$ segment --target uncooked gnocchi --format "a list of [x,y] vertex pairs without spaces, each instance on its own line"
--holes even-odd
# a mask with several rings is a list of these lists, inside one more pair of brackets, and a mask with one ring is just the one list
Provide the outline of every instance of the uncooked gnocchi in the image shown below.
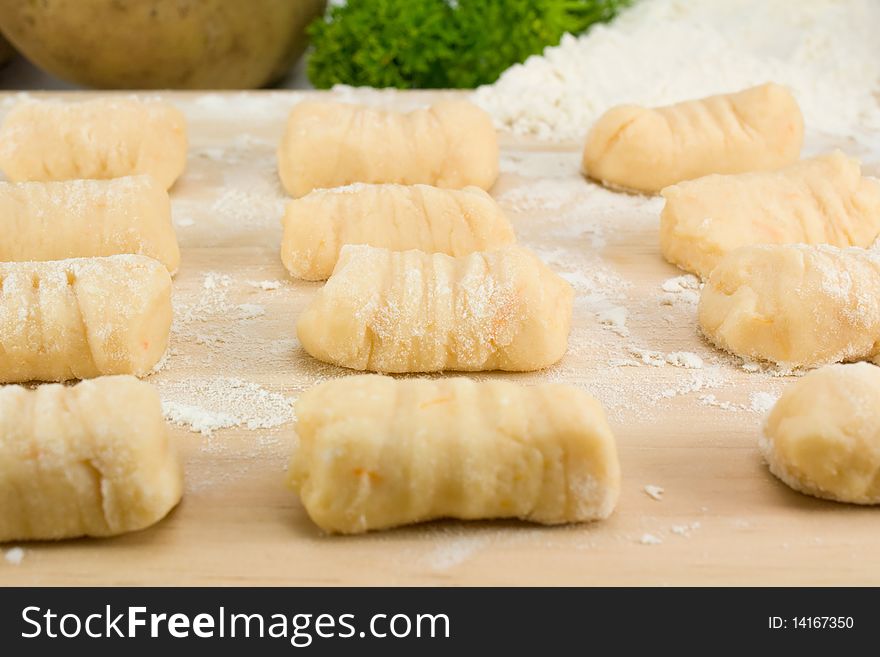
[[329,278],[344,244],[364,244],[396,250],[416,249],[456,256],[498,248],[516,242],[513,230],[503,212],[489,194],[477,187],[469,187],[462,190],[447,190],[426,185],[370,184],[357,183],[346,187],[314,191],[303,197],[289,202],[284,218],[281,257],[286,268],[296,277],[308,280],[321,280]]
[[880,354],[880,255],[858,248],[840,249],[829,246],[783,245],[757,245],[736,250],[724,257],[712,272],[702,291],[699,306],[699,323],[706,337],[717,346],[741,357],[769,361],[788,366],[812,367],[835,362],[870,359]]
[[714,96],[657,108],[647,108],[631,105],[614,107],[599,118],[588,134],[583,155],[583,170],[589,177],[614,187],[654,193],[669,185],[715,173],[734,173],[776,169],[793,163],[798,159],[803,139],[803,118],[796,101],[784,87],[774,84],[767,84],[731,94]]
[[319,360],[358,370],[399,373],[414,372],[499,370],[528,371],[548,367],[561,359],[566,349],[572,314],[573,288],[526,249],[513,246],[491,252],[481,252],[458,258],[415,251],[395,252],[363,245],[344,246],[332,277],[300,316],[297,326],[298,337],[305,350]]
[[166,352],[171,322],[171,278],[166,268],[151,258],[134,255],[118,255],[106,257],[40,262],[0,263],[0,382],[55,381],[96,377],[105,374],[147,374]]
[[880,180],[862,177],[858,161],[837,152],[799,162],[779,171],[708,176],[665,188],[661,192],[666,201],[660,220],[660,246],[665,259],[685,270],[706,277],[726,253],[743,246],[765,243],[800,243],[868,247],[880,233]]
[[160,261],[173,273],[179,267],[180,253],[171,218],[171,206],[167,192],[148,175],[104,180],[76,180],[53,182],[0,183],[0,261],[38,261],[129,253],[149,256]]
[[72,387],[55,384],[41,386],[33,390],[18,386],[0,387],[0,541],[74,538],[81,536],[111,536],[142,529],[160,521],[180,500],[182,493],[182,469],[166,431],[158,395],[151,386],[126,375],[84,381]]
[[499,151],[496,134],[490,116],[472,103],[462,100],[441,101],[428,108],[405,113],[337,102],[317,101],[300,102],[292,110],[278,152],[279,174],[285,188],[292,196],[300,197],[315,189],[342,186],[357,182],[374,183],[430,184],[446,188],[463,188],[471,185],[489,189],[498,177]]
[[502,381],[475,382],[462,377],[433,380],[400,380],[374,375],[362,375],[333,380],[306,391],[296,403],[298,443],[289,467],[289,480],[313,521],[325,531],[351,534],[446,517],[465,519],[492,518],[516,518],[550,525],[606,518],[612,513],[618,497],[620,475],[615,443],[600,403],[575,387],[556,385],[525,387]]
[[772,473],[795,490],[818,497],[859,504],[880,504],[880,368],[866,363],[831,365],[810,373],[793,383],[785,390],[768,417],[760,444],[761,449]]
[[0,128],[0,168],[13,181],[43,181],[85,178],[103,179],[140,174],[149,174],[164,188],[169,188],[184,170],[187,151],[186,123],[182,113],[169,104],[155,101],[141,101],[131,98],[111,97],[79,102],[37,101],[21,102],[11,109]]

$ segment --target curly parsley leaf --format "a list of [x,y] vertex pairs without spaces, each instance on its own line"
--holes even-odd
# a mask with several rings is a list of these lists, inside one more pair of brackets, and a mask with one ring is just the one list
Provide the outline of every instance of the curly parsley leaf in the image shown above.
[[318,88],[329,88],[336,84],[359,86],[410,88],[470,88],[495,81],[504,70],[551,45],[556,45],[565,33],[579,34],[595,23],[611,20],[630,0],[349,0],[346,4],[332,7],[324,18],[316,20],[309,28],[313,49],[308,64],[309,79]]

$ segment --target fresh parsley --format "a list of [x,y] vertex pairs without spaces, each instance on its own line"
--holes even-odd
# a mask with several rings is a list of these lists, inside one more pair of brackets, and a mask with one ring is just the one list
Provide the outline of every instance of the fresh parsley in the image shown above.
[[360,86],[411,88],[471,88],[495,81],[504,70],[549,46],[556,45],[565,33],[579,34],[595,23],[609,20],[633,0],[350,0],[345,4],[331,7],[325,17],[316,20],[309,28],[313,50],[308,62],[308,76],[316,88],[329,88],[336,84]]

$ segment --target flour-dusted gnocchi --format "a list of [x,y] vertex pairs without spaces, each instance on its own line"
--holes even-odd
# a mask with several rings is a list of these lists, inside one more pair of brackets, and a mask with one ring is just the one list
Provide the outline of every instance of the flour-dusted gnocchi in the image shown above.
[[846,365],[832,365],[809,373],[787,387],[767,418],[760,446],[771,472],[793,489],[818,497],[859,504],[880,504],[880,368],[866,362]]
[[287,269],[296,277],[308,280],[321,280],[329,278],[344,244],[364,244],[396,250],[416,249],[456,256],[498,248],[516,242],[513,230],[502,210],[489,194],[477,187],[469,187],[462,190],[449,190],[425,185],[369,184],[356,183],[346,187],[314,191],[304,197],[290,201],[283,219],[282,260]]
[[182,494],[182,469],[166,431],[158,394],[150,385],[129,376],[114,376],[85,381],[71,387],[54,384],[41,386],[33,390],[18,386],[0,387],[0,542],[15,540],[61,539],[82,536],[109,536],[142,529],[160,521],[179,501]]
[[186,123],[183,114],[171,105],[156,101],[140,101],[132,98],[110,97],[79,102],[29,101],[19,103],[10,110],[0,128],[0,168],[13,181],[44,181],[82,178],[103,179],[140,174],[149,174],[164,188],[169,188],[184,170],[187,151]]
[[712,272],[702,291],[699,306],[699,323],[706,337],[717,346],[742,357],[769,361],[789,366],[811,367],[842,361],[871,359],[880,354],[880,254],[856,248],[843,249],[827,246],[786,245],[758,245],[736,250],[724,257]]
[[0,183],[0,261],[37,261],[131,253],[149,256],[160,261],[172,272],[178,270],[180,253],[171,218],[171,205],[167,192],[149,176],[135,176],[104,180],[76,180],[53,182]]
[[726,175],[712,175],[664,188],[662,194],[666,200],[660,222],[660,246],[665,259],[685,270],[706,277],[725,254],[742,246],[766,243],[800,243],[868,247],[880,233],[880,181],[862,176],[858,161],[836,152],[800,162],[777,171]]
[[115,256],[42,262],[0,263],[0,382],[55,381],[94,377],[105,374],[147,374],[166,352],[171,322],[171,278],[166,268],[151,258],[135,255]]
[[499,152],[496,134],[490,116],[472,103],[462,100],[440,101],[429,108],[404,113],[358,105],[324,101],[299,102],[292,110],[278,152],[279,174],[286,190],[294,197],[303,196],[315,189],[342,186],[357,182],[374,183],[430,184],[446,188],[461,188],[473,185],[489,190],[498,176]]
[[541,369],[557,362],[566,350],[572,312],[573,288],[525,248],[512,246],[491,252],[481,252],[458,258],[414,250],[399,253],[363,245],[343,247],[333,275],[302,314],[296,324],[299,339],[306,352],[323,361],[358,370],[385,372],[412,372],[500,370],[525,371]]
[[475,382],[465,378],[422,380],[363,375],[329,381],[305,392],[296,403],[298,443],[289,467],[289,480],[313,521],[326,532],[357,533],[439,518],[516,518],[546,524],[577,522],[607,518],[613,511],[619,494],[620,474],[615,442],[600,404],[580,389],[562,385],[520,386],[504,381]]
[[734,173],[776,169],[793,163],[798,159],[803,139],[803,118],[796,101],[784,87],[774,84],[767,84],[731,94],[714,96],[657,108],[624,105],[613,108],[600,117],[588,134],[583,155],[583,170],[590,177],[612,186],[655,194],[666,186],[714,173]]

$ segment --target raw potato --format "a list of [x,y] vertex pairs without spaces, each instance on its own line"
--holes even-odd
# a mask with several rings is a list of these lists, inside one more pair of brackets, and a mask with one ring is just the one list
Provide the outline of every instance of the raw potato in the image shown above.
[[787,366],[813,367],[834,362],[871,359],[880,354],[880,254],[856,248],[844,249],[828,246],[786,245],[759,245],[739,249],[724,257],[713,271],[702,291],[699,306],[699,321],[704,334],[717,346],[741,357],[770,361]]
[[345,187],[314,191],[303,197],[289,202],[283,221],[284,231],[281,250],[281,258],[286,268],[296,277],[308,280],[323,280],[331,275],[343,244],[366,244],[398,251],[412,249],[461,256],[477,251],[492,250],[515,242],[514,232],[503,212],[489,194],[477,187],[469,187],[462,190],[447,190],[426,185],[370,184],[358,183]]
[[404,113],[345,103],[314,101],[299,102],[292,110],[278,152],[279,174],[286,190],[294,197],[302,196],[315,189],[342,186],[357,182],[414,184],[421,183],[458,189],[473,185],[487,190],[495,183],[499,168],[499,150],[496,133],[489,115],[472,103],[462,100],[440,101],[429,108]]
[[182,468],[167,434],[158,395],[151,386],[127,375],[84,381],[75,386],[45,385],[32,390],[18,386],[0,387],[0,542],[19,540],[61,539],[82,536],[110,536],[143,529],[161,520],[182,498]]
[[778,171],[725,175],[712,175],[665,188],[661,192],[666,201],[660,220],[660,246],[665,259],[683,269],[706,278],[724,255],[742,246],[766,243],[800,243],[868,247],[880,233],[880,181],[861,176],[859,162],[838,152],[802,161]]
[[772,473],[795,490],[818,497],[859,504],[880,504],[880,369],[865,362],[847,365],[832,365],[810,373],[790,385],[784,392],[768,417],[760,445]]
[[345,245],[332,276],[301,315],[296,328],[303,348],[317,359],[353,369],[395,373],[414,372],[503,370],[518,371],[538,370],[556,363],[565,353],[572,315],[573,289],[528,250],[514,246],[491,252],[481,252],[458,258],[415,251],[396,252],[362,245]]
[[803,139],[803,118],[795,99],[783,86],[766,84],[728,95],[719,95],[658,108],[647,108],[631,105],[614,107],[599,118],[588,134],[583,156],[583,169],[587,176],[611,186],[643,192],[656,193],[666,186],[714,173],[735,173],[776,169],[797,162]]
[[148,175],[107,180],[76,180],[53,182],[0,183],[0,247],[0,261],[37,261],[131,253],[149,256],[162,262],[171,273],[176,272],[180,261],[180,253],[171,218],[171,205],[167,192]]
[[307,44],[305,27],[325,10],[326,0],[42,0],[38,2],[0,0],[0,21],[4,32],[31,62],[53,75],[86,87],[126,89],[237,89],[258,88],[273,82],[288,72]]
[[81,178],[103,179],[148,173],[164,188],[170,188],[183,171],[186,163],[187,141],[185,118],[181,112],[169,104],[155,101],[139,101],[132,98],[110,97],[81,102],[29,101],[19,103],[8,113],[0,129],[0,168],[13,181],[36,181],[65,180]]
[[16,51],[12,45],[0,33],[0,67],[5,66],[9,61],[15,57]]
[[53,381],[90,378],[106,374],[146,375],[166,352],[172,316],[170,274],[158,261],[138,255],[117,255],[103,258],[75,259],[45,262],[0,263],[0,382]]
[[524,387],[500,380],[477,383],[463,377],[432,380],[398,380],[373,374],[336,379],[308,390],[296,403],[298,444],[289,469],[290,485],[297,491],[311,519],[325,531],[351,534],[446,517],[465,519],[516,518],[550,525],[607,518],[612,512],[618,499],[620,474],[615,442],[600,403],[584,392],[571,386],[551,385]]

